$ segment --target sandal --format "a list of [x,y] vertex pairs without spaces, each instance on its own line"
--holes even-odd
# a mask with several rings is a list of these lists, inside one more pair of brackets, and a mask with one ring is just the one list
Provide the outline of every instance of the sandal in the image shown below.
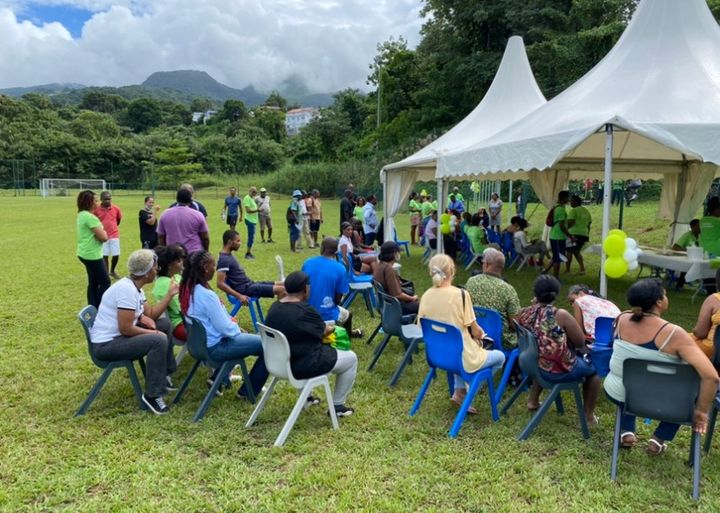
[[[459,407],[461,407],[463,402],[464,402],[464,397],[462,398],[458,398],[454,396],[452,398],[451,396],[451,401]],[[477,414],[478,412],[479,411],[472,406],[469,406],[468,410],[467,411],[468,414]]]
[[636,435],[632,432],[623,432],[620,436],[620,440],[621,442],[619,447],[629,449],[636,445],[637,441]]
[[654,438],[650,438],[646,448],[646,452],[651,455],[655,456],[659,455],[663,453],[667,450],[667,444],[663,442],[660,442]]

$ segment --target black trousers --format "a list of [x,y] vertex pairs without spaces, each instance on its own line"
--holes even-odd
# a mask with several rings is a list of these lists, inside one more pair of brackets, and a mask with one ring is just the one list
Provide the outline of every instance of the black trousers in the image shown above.
[[94,260],[88,260],[78,257],[85,266],[88,278],[87,297],[87,303],[94,306],[97,309],[100,305],[101,299],[104,293],[110,286],[110,279],[104,263],[102,259]]

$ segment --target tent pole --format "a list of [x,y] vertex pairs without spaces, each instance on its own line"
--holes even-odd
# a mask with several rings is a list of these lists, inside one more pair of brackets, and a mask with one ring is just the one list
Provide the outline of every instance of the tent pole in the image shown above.
[[393,222],[389,215],[388,187],[388,175],[387,171],[383,170],[382,175],[383,197],[383,216],[384,222],[383,231],[383,235],[384,241],[379,241],[381,245],[385,240],[394,240],[391,233]]
[[437,224],[436,235],[437,253],[439,254],[444,253],[443,235],[440,229],[441,225],[440,219],[445,207],[445,190],[443,178],[438,178],[437,181]]
[[[601,242],[605,240],[610,229],[610,205],[612,186],[613,148],[613,124],[606,124],[605,128],[606,134],[606,138],[604,164],[604,177],[602,233]],[[600,283],[600,295],[607,299],[607,277],[605,273],[604,267],[606,256],[602,251],[601,256]]]

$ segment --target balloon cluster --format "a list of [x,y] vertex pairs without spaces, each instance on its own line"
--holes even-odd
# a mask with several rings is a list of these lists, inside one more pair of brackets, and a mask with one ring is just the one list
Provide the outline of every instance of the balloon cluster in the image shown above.
[[452,216],[447,213],[445,213],[440,216],[441,225],[440,228],[440,233],[447,235],[452,232],[451,223],[450,225]]
[[603,249],[607,256],[604,266],[605,274],[611,278],[619,278],[626,274],[628,270],[634,270],[639,267],[638,256],[643,252],[638,246],[636,240],[628,237],[624,231],[617,229],[612,229],[606,238],[603,242]]

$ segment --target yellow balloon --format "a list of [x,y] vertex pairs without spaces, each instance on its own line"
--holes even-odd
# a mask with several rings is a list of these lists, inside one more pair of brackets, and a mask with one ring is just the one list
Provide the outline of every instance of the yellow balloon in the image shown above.
[[440,216],[440,218],[441,224],[445,224],[449,223],[451,217],[450,214],[446,213],[445,213]]
[[618,257],[608,258],[605,262],[604,267],[606,275],[611,278],[619,278],[623,276],[627,273],[628,269],[628,265],[626,261]]
[[442,234],[449,234],[451,233],[451,229],[449,225],[450,224],[444,223],[442,224],[441,225],[440,230]]
[[608,232],[608,237],[613,235],[617,235],[621,237],[623,239],[627,238],[627,234],[622,230],[618,229],[613,229]]
[[610,257],[622,257],[625,250],[625,239],[616,234],[608,236],[603,243],[603,248],[606,254]]

